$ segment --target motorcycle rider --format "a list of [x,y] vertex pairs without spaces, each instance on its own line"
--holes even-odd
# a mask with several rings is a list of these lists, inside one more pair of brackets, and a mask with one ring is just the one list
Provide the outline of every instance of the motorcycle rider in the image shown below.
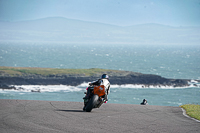
[[[106,93],[104,97],[105,100],[108,101],[107,95],[110,93],[110,87],[109,76],[106,74],[104,74],[100,77],[102,78],[98,80],[93,82],[89,83],[89,85],[98,85],[96,86],[104,85],[105,87]],[[90,93],[90,89],[94,87],[88,87],[86,95],[83,99],[85,100],[89,98]]]

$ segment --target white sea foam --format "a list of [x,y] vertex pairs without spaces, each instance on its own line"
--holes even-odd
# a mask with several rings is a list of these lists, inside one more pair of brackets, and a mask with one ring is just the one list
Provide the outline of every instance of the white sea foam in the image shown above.
[[84,88],[88,87],[89,83],[84,82],[84,83],[81,84],[76,87],[86,87]]
[[[188,88],[191,86],[187,87],[189,86],[181,87],[177,87],[171,86],[161,85],[153,86],[155,85],[150,85],[136,84],[127,84],[123,85],[111,85],[111,88],[123,88],[138,89],[146,88],[155,89],[181,89]],[[192,85],[191,87],[193,87]]]
[[15,88],[17,89],[13,90],[15,89],[10,90],[13,91],[28,92],[55,92],[59,91],[70,92],[74,92],[81,91],[84,89],[80,86],[75,86],[59,85],[16,85]]
[[[9,90],[3,89],[7,91],[12,91],[29,92],[57,92],[61,91],[66,92],[76,92],[85,90],[88,86],[88,83],[85,82],[77,86],[59,85],[15,85],[15,88],[17,89],[7,89]],[[161,85],[155,86],[151,85],[135,84],[127,84],[123,85],[111,84],[111,89],[125,88],[128,89],[161,89],[180,89],[196,87],[200,87],[200,84],[197,83],[199,82],[193,81],[190,84],[190,86],[181,87],[167,86]],[[1,93],[3,93],[3,90],[1,90]],[[194,83],[196,84],[192,84],[192,83],[196,82]]]
[[199,82],[195,80],[192,80],[188,83],[193,84],[197,84]]
[[183,103],[179,102],[168,101],[167,103],[177,105],[181,106],[179,105],[183,105]]
[[[132,88],[134,89],[135,88],[139,89],[142,88],[140,89],[144,88],[159,89],[179,89],[180,87],[180,89],[194,87],[196,86],[193,86],[189,85],[191,86],[178,87],[163,85],[156,85],[158,86],[152,85],[137,84],[125,84],[123,85],[111,84],[111,88],[128,88],[132,89]],[[89,83],[84,82],[84,83],[81,84],[75,87],[81,88],[79,87],[83,88],[87,88],[89,84]]]
[[187,83],[191,86],[189,87],[200,87],[200,83],[196,80],[192,80]]

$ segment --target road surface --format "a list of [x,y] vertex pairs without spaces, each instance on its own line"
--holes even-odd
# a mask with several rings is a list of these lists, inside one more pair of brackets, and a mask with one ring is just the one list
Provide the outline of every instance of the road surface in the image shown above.
[[82,112],[83,103],[77,102],[51,101],[42,101],[20,100],[6,100],[0,99],[0,132],[3,133],[69,133],[103,133],[101,132],[110,133],[124,133],[122,132],[131,133],[164,133],[162,132],[171,133],[195,133],[200,132],[200,123],[184,116],[181,108],[179,107],[160,106],[144,105],[118,104],[113,104],[109,103],[102,105],[99,109],[95,109],[90,112]]

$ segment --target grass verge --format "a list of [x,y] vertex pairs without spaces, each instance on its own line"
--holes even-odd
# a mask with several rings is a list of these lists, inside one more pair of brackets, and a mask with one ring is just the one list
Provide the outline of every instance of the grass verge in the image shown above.
[[200,120],[200,105],[192,104],[187,104],[179,106],[186,110],[186,114],[189,116],[198,120]]

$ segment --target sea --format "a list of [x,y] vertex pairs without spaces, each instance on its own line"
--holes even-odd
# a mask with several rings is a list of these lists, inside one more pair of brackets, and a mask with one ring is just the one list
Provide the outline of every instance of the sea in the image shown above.
[[[171,106],[179,106],[185,104],[200,104],[200,83],[197,81],[200,80],[200,45],[196,44],[128,44],[119,44],[94,43],[96,44],[88,43],[89,44],[72,43],[36,42],[0,42],[0,66],[21,67],[31,67],[54,68],[87,69],[92,68],[96,68],[131,71],[146,74],[155,74],[166,78],[179,79],[190,79],[189,86],[184,87],[160,86],[151,86],[147,88],[142,87],[142,85],[137,85],[131,84],[123,85],[111,84],[111,90],[108,96],[108,103],[125,104],[140,104],[146,98],[148,105]],[[83,102],[83,98],[85,94],[88,83],[83,83],[77,86],[57,85],[27,85],[15,86],[17,90],[6,90],[0,89],[0,99],[9,99],[32,100],[59,101],[66,101]]]

